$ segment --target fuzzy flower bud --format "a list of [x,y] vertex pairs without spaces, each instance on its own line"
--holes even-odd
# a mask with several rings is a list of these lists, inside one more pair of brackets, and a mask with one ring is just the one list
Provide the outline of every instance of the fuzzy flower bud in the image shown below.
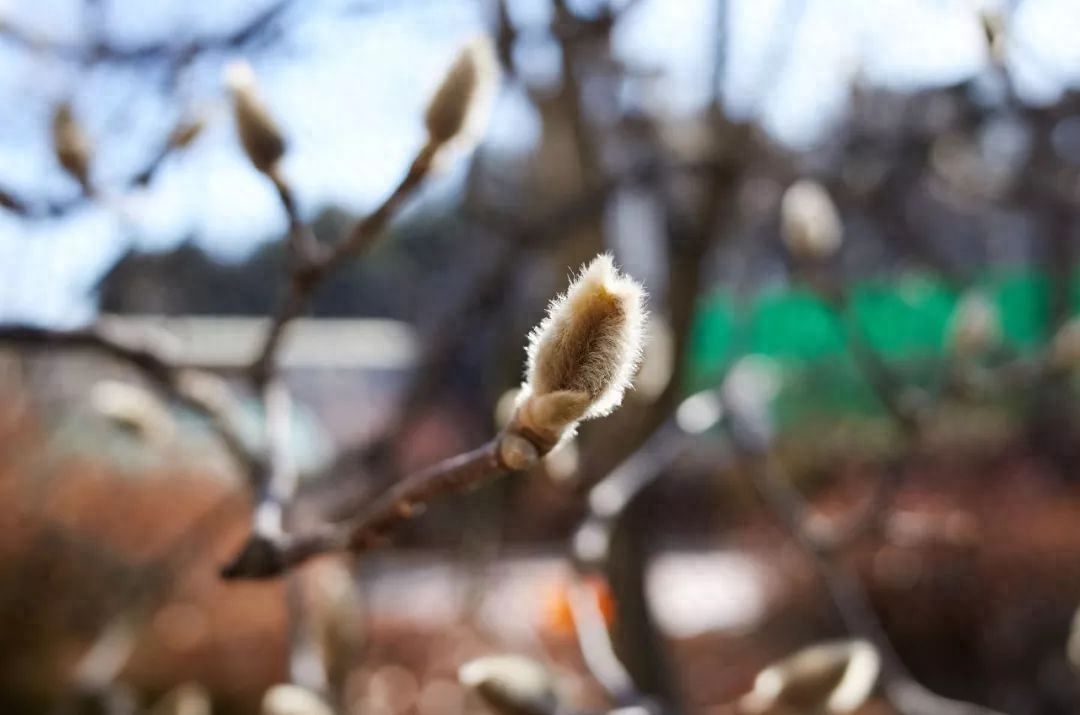
[[578,421],[606,415],[620,404],[640,359],[645,316],[643,288],[636,282],[618,272],[610,255],[602,254],[584,268],[565,293],[550,303],[547,316],[529,337],[526,379],[521,391],[515,421],[553,443],[573,432]]
[[863,705],[875,688],[880,670],[880,655],[870,643],[860,640],[821,643],[805,648],[762,670],[755,680],[753,690],[739,701],[740,713],[819,713],[833,715],[853,712]]
[[781,200],[781,229],[784,242],[787,248],[796,258],[804,260],[823,260],[835,253],[841,246],[843,227],[836,208],[826,189],[818,182],[806,179],[797,181],[786,190]]
[[232,97],[234,116],[239,137],[246,154],[254,166],[263,173],[270,173],[284,154],[286,146],[284,139],[277,124],[269,112],[259,94],[255,74],[250,65],[244,61],[236,61],[228,65],[225,72],[225,79]]
[[499,64],[493,45],[487,36],[479,36],[471,41],[461,50],[429,102],[425,115],[425,123],[431,146],[439,147],[457,138],[470,143],[476,141],[486,128],[499,78]]
[[71,105],[65,102],[57,107],[52,119],[52,133],[53,149],[58,161],[67,173],[73,177],[87,193],[91,192],[89,179],[91,156],[90,142],[75,117]]
[[479,658],[464,664],[459,670],[458,677],[462,685],[474,691],[494,710],[505,715],[551,715],[558,710],[558,702],[551,677],[543,666],[529,658],[515,655],[499,655]]
[[956,307],[949,328],[949,342],[955,354],[963,358],[972,358],[984,353],[998,344],[1001,339],[1000,316],[994,303],[981,293],[973,292],[962,298]]

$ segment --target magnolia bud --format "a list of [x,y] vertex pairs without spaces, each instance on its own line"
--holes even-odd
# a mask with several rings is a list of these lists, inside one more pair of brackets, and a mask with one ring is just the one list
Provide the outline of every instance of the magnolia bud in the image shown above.
[[249,159],[258,170],[264,173],[270,173],[284,154],[286,146],[284,139],[276,123],[259,95],[255,74],[250,65],[244,61],[236,61],[228,65],[225,72],[226,82],[232,96],[235,122],[241,143]]
[[75,117],[71,105],[65,102],[58,106],[53,116],[52,127],[52,137],[54,152],[60,164],[80,185],[86,193],[90,193],[91,189],[89,180],[91,156],[90,142]]
[[289,684],[280,684],[272,687],[265,693],[262,703],[261,715],[334,715],[332,709],[318,696],[312,692],[300,686]]
[[456,139],[461,139],[470,142],[476,141],[486,128],[499,78],[499,66],[496,54],[490,39],[485,36],[479,36],[470,42],[462,49],[449,69],[429,102],[425,116],[425,122],[431,146],[436,147]]
[[532,659],[515,655],[499,655],[479,658],[464,664],[459,670],[458,676],[461,683],[478,694],[485,703],[502,715],[551,715],[558,710],[558,701],[550,675],[544,667]]
[[954,311],[949,330],[949,341],[954,353],[961,357],[970,359],[984,353],[999,344],[1001,339],[1001,329],[998,311],[994,303],[981,293],[972,292],[961,299]]
[[817,713],[835,715],[853,712],[864,704],[875,688],[880,670],[880,655],[870,643],[860,640],[822,643],[805,648],[761,671],[755,680],[753,690],[739,701],[739,711],[747,714],[800,713]]
[[781,231],[786,247],[796,258],[804,260],[822,260],[828,258],[840,248],[843,230],[842,224],[836,208],[828,193],[822,185],[813,180],[798,180],[786,190],[781,201]]
[[638,283],[618,272],[610,255],[602,254],[583,269],[565,293],[550,303],[547,316],[529,337],[526,379],[520,394],[515,420],[553,444],[574,431],[579,421],[606,415],[620,404],[639,361],[643,341],[644,291]]

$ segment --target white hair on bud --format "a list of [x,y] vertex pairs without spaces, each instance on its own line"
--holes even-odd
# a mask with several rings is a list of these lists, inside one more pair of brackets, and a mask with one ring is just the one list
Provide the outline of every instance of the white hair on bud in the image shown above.
[[583,268],[566,292],[552,301],[545,319],[530,333],[526,377],[522,392],[521,411],[531,411],[549,429],[608,414],[620,404],[631,382],[642,352],[645,315],[644,303],[645,293],[641,285],[618,271],[610,254],[601,254]]
[[431,143],[437,147],[451,141],[474,144],[485,131],[493,103],[500,73],[498,58],[490,38],[481,34],[466,44],[460,51],[429,102],[425,115],[425,123]]

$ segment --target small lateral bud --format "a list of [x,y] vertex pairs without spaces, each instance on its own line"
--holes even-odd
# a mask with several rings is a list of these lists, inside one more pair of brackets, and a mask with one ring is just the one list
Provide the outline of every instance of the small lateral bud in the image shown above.
[[843,228],[837,209],[825,188],[816,181],[802,179],[792,184],[785,192],[781,201],[781,231],[784,242],[789,252],[798,259],[817,261],[827,259],[839,249],[842,241]]
[[565,293],[550,303],[547,316],[529,336],[527,369],[515,419],[523,426],[555,442],[574,430],[578,421],[606,415],[619,405],[637,367],[642,349],[645,293],[638,283],[618,272],[610,255],[602,254],[584,267]]
[[539,460],[538,450],[530,441],[519,435],[512,433],[506,433],[501,439],[499,445],[499,459],[508,468],[514,470],[523,470],[534,466]]
[[949,343],[954,353],[963,358],[970,359],[978,356],[997,346],[1001,339],[1000,317],[997,308],[992,301],[980,292],[972,292],[962,298],[955,309],[949,329]]
[[289,684],[277,684],[266,691],[262,703],[261,715],[334,715],[330,706],[314,693],[300,686]]
[[461,684],[478,694],[486,704],[501,715],[551,715],[558,710],[558,702],[551,676],[542,665],[527,657],[515,655],[497,655],[479,658],[466,663],[459,669],[458,677]]
[[739,700],[739,712],[749,714],[802,712],[835,715],[853,712],[863,705],[876,687],[880,670],[880,656],[871,644],[862,640],[850,640],[821,643],[803,649],[762,670],[755,680],[753,690]]
[[58,161],[67,173],[77,181],[86,193],[90,193],[90,169],[91,155],[90,142],[75,117],[72,106],[67,102],[63,102],[57,108],[52,119],[52,137],[54,152]]
[[258,170],[267,174],[271,173],[283,155],[286,147],[284,139],[277,124],[269,112],[259,94],[256,77],[249,63],[241,60],[229,64],[225,71],[226,83],[231,93],[236,126],[241,143],[249,159]]
[[486,129],[499,77],[499,64],[492,42],[487,36],[479,36],[464,46],[452,64],[429,102],[425,115],[425,122],[431,146],[438,147],[458,138],[473,143]]

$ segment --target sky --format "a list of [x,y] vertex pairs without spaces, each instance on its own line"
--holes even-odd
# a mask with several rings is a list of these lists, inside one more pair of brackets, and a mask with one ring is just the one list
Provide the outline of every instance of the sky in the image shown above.
[[[48,130],[52,107],[68,96],[95,143],[98,184],[133,173],[181,113],[207,113],[210,127],[189,150],[170,159],[148,189],[109,199],[56,221],[28,221],[0,211],[0,319],[71,325],[93,318],[90,290],[100,275],[129,247],[164,250],[193,235],[217,257],[237,259],[285,228],[285,217],[267,180],[251,170],[238,147],[224,98],[220,69],[232,56],[206,57],[181,79],[179,107],[154,90],[155,75],[142,69],[100,67],[87,72],[75,64],[0,42],[0,184],[29,196],[69,197],[76,189],[52,159]],[[424,136],[421,118],[426,100],[459,46],[488,25],[487,0],[306,0],[292,19],[283,47],[251,57],[268,103],[291,142],[284,166],[306,216],[332,205],[359,212],[369,208],[394,185]],[[726,110],[738,118],[756,118],[777,140],[797,149],[814,145],[841,118],[853,78],[902,90],[955,82],[986,68],[986,51],[972,0],[730,0],[728,59],[723,88]],[[715,0],[643,0],[630,11],[613,36],[615,53],[639,66],[657,69],[663,79],[632,87],[637,99],[661,116],[688,116],[710,100]],[[1080,3],[1073,0],[1024,0],[1012,26],[1009,68],[1023,99],[1047,103],[1080,81]],[[105,28],[110,43],[137,43],[226,31],[266,6],[269,0],[160,1],[110,0]],[[81,0],[0,0],[0,16],[25,31],[60,42],[83,43]],[[557,74],[557,47],[543,31],[550,19],[550,0],[513,0],[509,9],[524,38],[516,53],[530,84],[550,83]],[[519,87],[504,84],[485,143],[498,151],[528,153],[539,137],[539,120]],[[427,193],[453,192],[464,174],[461,170],[439,178]],[[791,47],[778,67],[774,38],[784,32]]]

